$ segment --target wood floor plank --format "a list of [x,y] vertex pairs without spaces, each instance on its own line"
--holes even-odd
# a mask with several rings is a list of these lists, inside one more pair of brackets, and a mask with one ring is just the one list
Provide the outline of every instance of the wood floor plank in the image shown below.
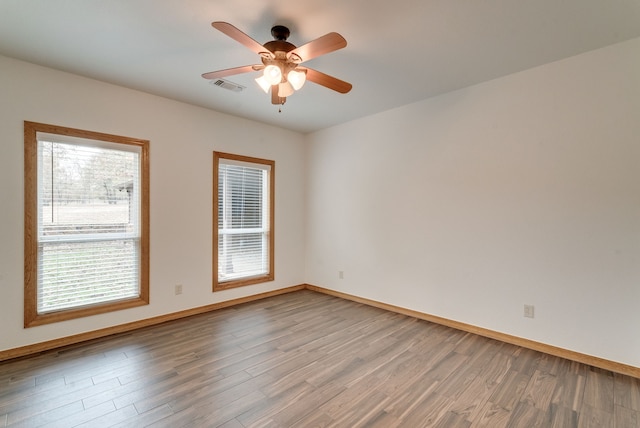
[[511,428],[526,427],[597,427],[640,428],[640,380],[577,363],[328,295],[302,290],[63,348],[27,358],[0,362],[0,427],[68,426],[257,428],[262,427],[472,427]]
[[427,408],[422,402],[429,398],[435,398],[440,396],[434,392],[440,383],[425,376],[419,384],[419,393],[416,393],[413,387],[389,394],[390,399],[384,409],[388,413],[395,416],[396,420],[401,422],[405,420],[409,414],[412,414],[418,407]]
[[433,426],[447,417],[448,410],[456,400],[432,392],[423,396],[420,401],[413,406],[405,413],[398,418],[401,422],[400,427],[407,426],[411,427],[416,426]]
[[419,381],[428,371],[430,367],[425,359],[417,355],[410,351],[405,351],[397,356],[386,364],[380,367],[371,374],[378,379],[379,384],[378,388],[387,395],[392,396],[397,392],[409,388],[414,383]]
[[218,428],[245,428],[240,422],[235,419],[232,419],[228,421],[217,427]]
[[335,426],[335,423],[332,418],[325,413],[314,408],[311,412],[298,421],[298,426],[302,427],[319,428],[323,428],[333,426]]
[[449,354],[444,362],[447,365],[438,367],[439,375],[443,381],[439,387],[437,392],[445,396],[455,400],[460,396],[479,374],[480,368],[468,364],[469,356],[453,352]]
[[[174,412],[169,405],[162,405],[142,414],[138,413],[124,420],[108,425],[112,428],[145,427],[163,419],[170,417]],[[128,406],[122,409],[128,409],[133,408],[135,411],[135,406]]]
[[[173,377],[179,375],[173,370],[169,371],[165,370],[157,371],[147,371],[145,376],[138,377],[133,381],[126,375],[124,381],[121,376],[117,378],[120,386],[110,389],[106,389],[100,393],[85,397],[82,401],[85,408],[89,408],[107,401],[112,401],[131,394],[137,394],[138,392],[151,387],[156,384],[164,382]],[[123,403],[120,407],[124,407],[132,403]]]
[[510,412],[506,409],[489,401],[487,401],[472,421],[470,428],[507,428],[509,422]]
[[47,428],[89,427],[107,426],[111,425],[111,421],[116,422],[124,418],[128,418],[137,414],[133,406],[118,411],[112,402],[106,402],[91,409],[78,412],[56,420],[47,423]]
[[640,409],[640,379],[633,378],[617,374],[614,374],[614,402],[616,405],[624,407],[628,409]]
[[485,405],[489,399],[494,386],[481,377],[475,377],[449,408],[449,411],[461,416],[468,421],[472,421],[479,418]]
[[384,408],[390,401],[389,397],[385,394],[374,389],[363,394],[354,406],[340,408],[340,412],[329,414],[334,420],[337,426],[351,427],[362,426],[374,426],[381,423],[382,417],[384,413]]
[[187,384],[191,381],[200,377],[199,373],[196,372],[185,375],[178,375],[164,378],[157,382],[153,382],[149,384],[139,384],[140,387],[123,395],[116,396],[113,401],[118,409],[139,402],[143,402],[148,399],[152,399],[158,395],[158,394],[169,395],[176,391],[180,390],[180,386]]
[[518,428],[541,427],[550,426],[550,421],[546,421],[546,412],[537,408],[530,403],[525,401],[520,401],[512,411],[508,424],[509,428]]
[[[87,398],[118,386],[117,380],[98,385],[94,385],[88,378],[81,382],[74,384],[68,385],[56,391],[50,391],[45,395],[41,395],[37,397],[30,397],[30,399],[24,401],[13,407],[13,411],[9,411],[9,425],[22,420],[30,419],[39,415],[51,414],[56,415],[58,410],[63,407],[70,409],[74,409],[78,406],[80,411],[85,410],[82,401],[86,396]],[[49,417],[49,420],[55,420]]]
[[569,369],[563,372],[559,371],[556,376],[558,380],[553,394],[552,403],[557,406],[567,408],[574,412],[578,412],[584,398],[584,390],[586,382],[586,370],[581,370],[573,365],[565,367]]
[[553,404],[548,415],[549,426],[553,428],[572,428],[578,426],[578,413],[571,409],[564,407],[558,407]]
[[[286,427],[298,426],[300,420],[307,416],[312,410],[321,407],[324,403],[340,394],[346,388],[342,385],[337,383],[328,383],[319,388],[309,388],[305,382],[305,395],[300,395],[301,399],[287,400],[291,403],[286,406],[282,407],[282,400],[279,399],[275,406],[272,406],[273,412],[269,419],[277,426],[288,426]],[[237,419],[242,422],[242,416]]]
[[215,426],[223,422],[227,422],[232,419],[237,419],[242,423],[237,417],[263,404],[268,398],[261,392],[255,389],[241,396],[235,397],[236,399],[223,405],[216,400],[212,401],[207,404],[197,406],[196,409],[199,415],[195,420],[194,426]]
[[470,426],[470,422],[464,416],[454,412],[450,411],[438,420],[434,426],[434,428],[467,428]]
[[615,427],[615,419],[613,413],[609,413],[600,408],[596,408],[586,404],[581,409],[578,421],[578,427],[583,428],[610,428]]
[[556,389],[557,379],[555,376],[545,373],[536,370],[531,377],[522,397],[521,401],[525,401],[532,405],[536,408],[542,410],[547,409],[550,405],[554,390]]
[[635,411],[622,406],[617,406],[616,404],[614,411],[614,426],[621,427],[640,427],[640,411]]
[[614,378],[613,373],[601,369],[591,368],[587,372],[584,395],[584,403],[592,408],[601,410],[606,413],[612,414],[614,409]]
[[7,422],[7,426],[18,427],[34,427],[50,425],[68,416],[82,412],[84,409],[81,401],[76,401],[74,402],[60,405],[44,411],[37,410],[27,414],[21,413],[10,413]]
[[327,415],[333,419],[344,414],[352,408],[357,407],[359,402],[364,399],[365,395],[380,385],[378,379],[374,377],[366,377],[346,388],[334,397],[326,402],[318,408],[322,413]]

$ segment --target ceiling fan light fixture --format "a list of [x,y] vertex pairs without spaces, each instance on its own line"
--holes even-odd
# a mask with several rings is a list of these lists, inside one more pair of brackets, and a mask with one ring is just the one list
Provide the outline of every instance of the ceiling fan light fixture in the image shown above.
[[272,28],[272,35],[275,39],[262,45],[248,35],[229,23],[220,21],[212,22],[213,27],[251,50],[260,56],[262,63],[214,71],[202,74],[202,78],[222,81],[223,77],[237,74],[263,71],[262,75],[256,79],[256,83],[268,94],[271,89],[272,104],[284,104],[286,98],[302,87],[308,77],[311,82],[343,94],[349,92],[352,88],[351,84],[300,64],[322,55],[347,47],[347,41],[339,34],[335,32],[328,33],[299,47],[288,42],[289,29],[278,24]]
[[292,86],[296,91],[302,88],[306,80],[306,72],[302,71],[290,70],[287,76],[287,80]]
[[282,73],[281,68],[277,66],[272,64],[265,67],[263,74],[263,76],[270,85],[276,85],[280,83],[282,79]]
[[278,96],[285,98],[290,96],[295,92],[294,88],[290,82],[286,81],[279,84],[278,92]]
[[264,76],[265,75],[261,75],[261,76],[255,79],[255,80],[265,93],[268,93],[271,86],[271,85]]

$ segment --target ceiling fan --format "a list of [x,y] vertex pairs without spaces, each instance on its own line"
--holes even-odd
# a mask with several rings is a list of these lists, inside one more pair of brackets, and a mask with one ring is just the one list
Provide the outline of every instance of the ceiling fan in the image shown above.
[[263,71],[263,74],[255,80],[267,94],[271,89],[271,98],[272,104],[285,104],[286,98],[302,87],[307,80],[341,93],[348,93],[352,88],[351,84],[316,70],[299,65],[304,62],[322,55],[344,48],[347,44],[346,40],[338,33],[332,32],[298,47],[286,41],[290,34],[288,27],[277,25],[271,28],[271,33],[275,40],[270,41],[262,45],[234,26],[225,22],[213,22],[212,26],[256,53],[260,55],[262,64],[249,65],[205,73],[201,76],[206,79],[216,79],[228,76],[255,71]]

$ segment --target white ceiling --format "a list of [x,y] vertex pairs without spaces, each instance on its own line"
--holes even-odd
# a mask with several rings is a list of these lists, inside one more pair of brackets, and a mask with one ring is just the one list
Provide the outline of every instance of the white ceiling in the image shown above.
[[[640,0],[207,0],[0,0],[0,54],[247,118],[306,133],[595,49],[640,36]],[[240,94],[217,87],[201,77],[204,72],[259,63],[258,55],[210,26],[211,21],[227,21],[262,43],[271,40],[270,28],[278,23],[291,29],[290,42],[298,46],[332,31],[342,34],[349,43],[346,48],[311,60],[303,64],[353,84],[353,91],[343,95],[310,82],[288,99],[280,114],[253,80],[258,72],[234,76],[226,79],[246,87]]]

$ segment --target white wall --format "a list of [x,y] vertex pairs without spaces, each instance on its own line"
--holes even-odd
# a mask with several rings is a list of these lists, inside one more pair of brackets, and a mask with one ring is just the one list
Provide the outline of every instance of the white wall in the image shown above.
[[[303,237],[304,233],[304,147],[302,135],[139,92],[32,65],[0,56],[0,351],[53,339],[303,283],[304,279]],[[46,123],[150,140],[151,214],[150,305],[56,324],[23,329],[23,124],[24,120]],[[276,269],[274,282],[215,293],[211,292],[212,242],[212,154],[216,150],[276,160]],[[183,295],[174,296],[174,284],[184,284]]]
[[[306,276],[308,283],[600,357],[640,367],[640,137],[640,38],[320,131],[308,137],[308,211]],[[523,318],[523,304],[535,304],[535,319]]]

